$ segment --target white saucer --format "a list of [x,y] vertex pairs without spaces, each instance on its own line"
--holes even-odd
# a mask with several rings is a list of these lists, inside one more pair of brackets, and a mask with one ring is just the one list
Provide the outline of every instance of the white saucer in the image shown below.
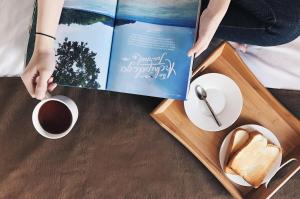
[[[275,135],[269,130],[261,126],[253,124],[247,124],[249,125],[245,125],[238,127],[249,131],[257,131],[261,133],[263,135],[272,143],[277,146],[281,147],[280,143]],[[219,155],[219,159],[222,170],[224,171],[224,165],[228,158],[226,153],[230,139],[234,130],[233,130],[226,136],[220,148]],[[276,173],[280,167],[282,159],[282,153],[276,160],[273,166],[270,170],[263,182],[264,183],[268,182]],[[244,180],[241,176],[232,174],[225,173],[228,178],[235,183],[239,185],[246,186],[251,186],[249,183]]]
[[[191,83],[188,98],[184,103],[185,112],[192,123],[201,129],[208,131],[220,131],[225,129],[232,125],[238,118],[242,110],[243,104],[243,98],[240,90],[236,83],[231,79],[224,75],[216,73],[210,73],[201,76],[196,79]],[[195,92],[195,88],[198,84],[205,89],[207,93],[207,99],[210,104],[215,112],[222,125],[219,127],[214,120],[204,102],[197,97]]]

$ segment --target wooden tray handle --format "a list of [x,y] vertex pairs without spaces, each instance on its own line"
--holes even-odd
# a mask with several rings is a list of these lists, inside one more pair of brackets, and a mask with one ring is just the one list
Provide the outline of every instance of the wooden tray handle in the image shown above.
[[274,177],[275,175],[276,177],[276,174],[286,166],[294,161],[299,161],[297,159],[293,158],[291,159],[290,159],[281,165],[274,175],[274,176],[271,177],[264,185],[267,189],[269,184],[271,182]]
[[[285,159],[284,163],[277,172],[268,183],[266,186],[264,185],[261,186],[257,189],[252,190],[251,192],[247,194],[247,198],[251,198],[255,199],[262,198],[269,198],[277,192],[288,180],[300,170],[299,152],[297,147],[297,149],[286,158]],[[282,171],[286,172],[278,176],[279,173],[284,172]],[[287,171],[287,168],[284,167],[289,167]]]

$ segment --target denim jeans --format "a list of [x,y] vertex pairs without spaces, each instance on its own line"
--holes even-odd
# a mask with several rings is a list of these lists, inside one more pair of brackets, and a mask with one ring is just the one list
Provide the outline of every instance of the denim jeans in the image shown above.
[[[264,46],[273,46],[287,43],[297,38],[300,34],[300,0],[232,0],[231,4],[216,33],[215,37],[229,41],[232,41],[240,43]],[[204,0],[203,5],[204,9],[208,5],[208,0]]]

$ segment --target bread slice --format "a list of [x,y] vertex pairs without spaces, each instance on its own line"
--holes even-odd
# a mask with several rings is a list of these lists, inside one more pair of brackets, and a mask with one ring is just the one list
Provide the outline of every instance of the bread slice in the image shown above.
[[239,151],[233,156],[231,158],[227,166],[231,169],[237,174],[244,178],[247,182],[256,188],[260,186],[271,168],[273,164],[280,154],[281,152],[281,148],[272,144],[268,144],[268,139],[261,134],[252,132],[248,143]]
[[[227,165],[227,160],[230,159],[231,156],[243,147],[245,146],[245,145],[248,141],[250,137],[250,136],[249,132],[244,129],[240,128],[239,128],[235,130],[232,135],[229,142],[226,154],[227,158],[226,159],[226,163]],[[230,167],[226,166],[225,168],[225,172],[231,174],[236,174]]]
[[247,143],[250,136],[249,132],[243,129],[238,128],[240,129],[236,129],[233,134],[229,143],[228,150],[227,149],[227,153],[230,157],[232,155],[243,147]]

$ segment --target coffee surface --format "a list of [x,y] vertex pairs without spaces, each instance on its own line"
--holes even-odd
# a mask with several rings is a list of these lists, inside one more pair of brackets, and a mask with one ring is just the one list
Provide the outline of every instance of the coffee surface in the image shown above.
[[62,133],[67,130],[70,126],[72,122],[72,116],[71,112],[66,105],[58,101],[52,100],[51,100],[42,105],[39,111],[38,116],[39,121],[43,129],[49,133],[55,134],[59,134]]

